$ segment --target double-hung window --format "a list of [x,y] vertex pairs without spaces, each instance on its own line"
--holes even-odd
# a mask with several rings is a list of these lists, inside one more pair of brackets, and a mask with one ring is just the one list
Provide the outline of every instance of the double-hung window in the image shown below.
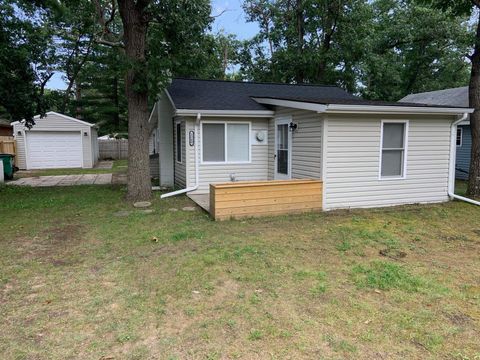
[[461,147],[462,146],[463,134],[463,128],[459,127],[457,127],[456,141],[456,145],[457,147]]
[[202,122],[202,162],[207,163],[239,163],[250,162],[250,123],[240,122]]
[[382,124],[381,137],[382,141],[381,146],[380,175],[380,179],[394,179],[405,178],[406,166],[406,153],[408,134],[408,121],[383,121]]

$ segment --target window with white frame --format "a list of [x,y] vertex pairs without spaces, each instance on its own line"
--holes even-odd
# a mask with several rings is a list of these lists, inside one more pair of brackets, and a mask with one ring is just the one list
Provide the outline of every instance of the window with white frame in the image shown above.
[[240,122],[202,122],[202,162],[237,163],[250,162],[250,123]]
[[405,178],[406,147],[407,141],[408,123],[407,121],[397,122],[386,122],[382,122],[382,135],[381,133],[382,142],[380,168],[380,177],[384,179],[395,178]]
[[182,162],[182,126],[181,122],[177,122],[176,125],[176,161],[180,163]]
[[457,147],[461,147],[462,145],[463,133],[463,129],[461,127],[457,127],[456,141],[456,145]]

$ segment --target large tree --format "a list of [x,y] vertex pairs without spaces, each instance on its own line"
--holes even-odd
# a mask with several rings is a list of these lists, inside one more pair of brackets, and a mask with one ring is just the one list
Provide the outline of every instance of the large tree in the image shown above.
[[340,0],[328,1],[298,0],[247,0],[244,5],[248,20],[258,23],[260,31],[254,38],[246,42],[240,54],[241,72],[245,79],[265,81],[296,82],[336,84],[350,91],[371,99],[396,100],[412,92],[462,85],[468,77],[467,63],[462,56],[467,50],[469,30],[462,17],[455,17],[434,10],[416,0]]
[[246,44],[241,55],[241,70],[247,79],[303,83],[339,83],[350,90],[354,88],[353,74],[355,71],[354,66],[363,52],[361,44],[366,35],[367,27],[371,17],[368,2],[364,0],[282,0],[278,1],[268,0],[246,0],[244,6],[248,21],[257,22],[260,29],[259,34]]
[[[48,106],[45,101],[44,93],[46,84],[53,75],[53,65],[56,61],[56,56],[51,25],[49,21],[49,15],[46,9],[30,2],[13,1],[0,3],[0,105],[11,120],[18,120],[25,119],[27,127],[34,124],[33,117],[37,114],[43,114]],[[38,5],[45,5],[45,1],[37,1]]]
[[472,139],[471,158],[467,191],[468,195],[474,197],[480,197],[480,0],[426,0],[427,2],[449,14],[456,16],[470,16],[475,23],[475,35],[472,39],[471,47],[472,51],[467,56],[471,63],[471,67],[469,85],[469,107],[476,109],[470,116],[470,126],[472,134]]
[[[109,1],[94,0],[97,11],[98,22],[102,30],[97,38],[97,43],[122,48],[125,82],[125,90],[128,112],[129,153],[128,182],[128,200],[148,200],[151,196],[151,190],[148,149],[149,138],[152,128],[157,125],[148,122],[150,106],[172,76],[171,55],[176,51],[198,35],[203,33],[210,23],[210,3],[206,0],[169,0],[165,1],[145,0],[113,0]],[[117,27],[116,16],[121,18],[121,29]]]
[[371,23],[370,32],[363,42],[365,51],[359,66],[359,84],[361,84],[361,93],[365,98],[395,101],[410,93],[435,90],[464,85],[468,80],[468,63],[464,56],[469,50],[470,30],[466,22],[466,18],[440,12],[417,1],[375,0],[371,4],[375,21]]

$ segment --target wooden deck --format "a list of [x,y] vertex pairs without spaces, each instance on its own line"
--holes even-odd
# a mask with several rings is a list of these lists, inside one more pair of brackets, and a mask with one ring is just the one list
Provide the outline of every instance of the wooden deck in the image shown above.
[[253,182],[247,181],[243,181],[230,183],[214,184],[210,184],[210,202],[209,207],[210,213],[215,220],[223,220],[233,218],[237,218],[266,216],[313,211],[320,211],[322,208],[322,198],[323,184],[321,180],[306,179],[301,180],[257,181]]

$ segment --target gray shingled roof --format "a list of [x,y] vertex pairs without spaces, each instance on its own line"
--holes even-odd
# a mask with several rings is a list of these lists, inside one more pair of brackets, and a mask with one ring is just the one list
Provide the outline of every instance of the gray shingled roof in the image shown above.
[[342,99],[325,98],[315,99],[307,99],[299,97],[264,97],[262,98],[273,99],[295,101],[299,102],[312,103],[326,105],[330,104],[349,105],[383,106],[411,107],[415,107],[448,108],[458,108],[458,106],[438,105],[425,104],[421,103],[405,102],[396,102],[373,100],[368,100],[357,97],[356,98]]
[[0,126],[3,127],[10,127],[12,126],[10,121],[5,119],[0,119]]
[[167,89],[177,109],[220,110],[269,110],[265,106],[257,103],[251,97],[266,97],[277,98],[300,97],[303,99],[313,101],[325,98],[340,100],[354,100],[358,98],[335,86],[303,85],[294,85],[270,83],[242,82],[232,81],[210,80],[182,79],[173,79],[171,84]]
[[468,94],[468,88],[466,85],[465,87],[453,88],[443,90],[427,92],[412,94],[408,95],[400,100],[400,102],[421,103],[433,105],[439,105],[461,107],[469,107]]
[[[257,103],[253,98],[269,98],[323,104],[334,104],[384,106],[407,106],[422,107],[431,106],[418,101],[402,102],[390,102],[366,100],[350,94],[337,86],[313,85],[297,85],[289,84],[210,80],[189,79],[175,78],[167,89],[174,104],[177,109],[204,110],[269,110],[268,106]],[[451,106],[446,104],[442,107],[462,107],[467,105]]]

